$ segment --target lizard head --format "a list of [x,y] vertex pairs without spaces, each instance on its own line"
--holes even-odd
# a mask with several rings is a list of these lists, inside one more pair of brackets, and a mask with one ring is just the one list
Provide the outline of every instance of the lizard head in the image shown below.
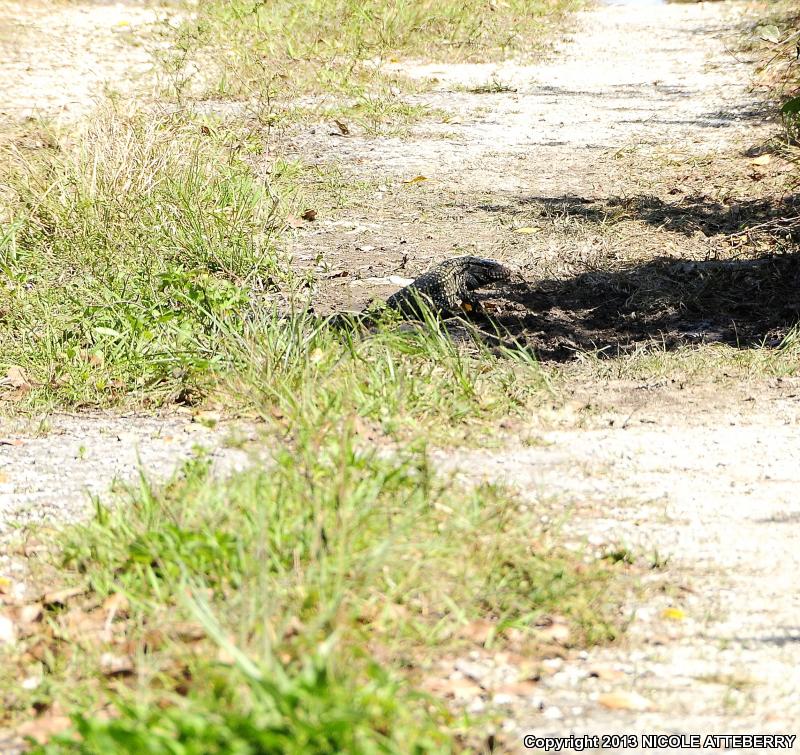
[[517,274],[515,270],[494,260],[477,257],[467,257],[467,271],[470,277],[479,285],[491,281],[507,281]]

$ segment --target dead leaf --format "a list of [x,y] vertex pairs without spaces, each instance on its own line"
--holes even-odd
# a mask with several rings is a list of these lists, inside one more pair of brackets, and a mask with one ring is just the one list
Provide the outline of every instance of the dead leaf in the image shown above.
[[168,631],[169,637],[185,642],[193,642],[206,638],[206,632],[201,624],[192,622],[180,622],[168,627]]
[[[165,632],[158,628],[154,628],[146,631],[142,639],[145,648],[150,652],[160,649],[165,643],[167,639]],[[135,649],[133,645],[130,645],[129,649],[133,652]]]
[[480,645],[485,645],[488,639],[493,636],[496,630],[496,623],[485,619],[477,619],[467,624],[458,631],[458,636],[472,641]]
[[42,600],[43,604],[47,607],[56,606],[66,606],[68,599],[87,593],[87,587],[83,586],[77,586],[53,591],[45,594]]
[[8,368],[6,376],[0,380],[0,385],[8,386],[13,389],[29,389],[32,387],[23,368],[19,366],[13,365]]
[[48,641],[44,640],[40,640],[27,649],[26,656],[28,660],[43,663],[47,662],[53,654],[51,647]]
[[291,228],[298,228],[303,226],[304,224],[301,218],[300,218],[295,215],[288,215],[286,219],[287,225]]
[[100,667],[103,674],[107,676],[120,676],[131,675],[134,670],[134,666],[133,659],[128,655],[117,655],[113,653],[107,652],[101,655],[100,662]]
[[22,552],[25,557],[30,557],[49,552],[51,547],[36,538],[31,538],[23,545]]
[[686,614],[682,609],[675,607],[670,607],[663,610],[661,614],[662,618],[677,621],[682,621],[686,619]]
[[65,631],[64,638],[70,641],[76,641],[82,644],[92,643],[98,640],[105,641],[111,641],[111,636],[105,629],[103,617],[100,613],[91,613],[80,608],[74,607],[58,617],[58,624]]
[[24,724],[17,728],[16,733],[21,737],[30,737],[40,744],[44,744],[48,742],[50,738],[65,731],[70,727],[72,723],[70,718],[61,714],[48,713]]
[[343,122],[337,119],[334,119],[334,122],[339,130],[340,134],[346,136],[350,134],[349,126]]
[[418,175],[410,179],[405,180],[401,183],[406,184],[414,184],[423,182],[428,180],[426,176],[422,175]]
[[102,610],[106,612],[106,627],[110,626],[116,617],[124,618],[128,615],[129,605],[128,598],[122,593],[114,593],[104,600],[102,606]]
[[317,210],[309,208],[303,211],[301,216],[303,220],[308,221],[314,221],[317,216]]
[[533,234],[537,233],[539,229],[532,227],[522,227],[515,229],[515,232],[519,234]]
[[32,385],[29,381],[23,369],[17,366],[11,366],[5,378],[0,379],[0,387],[4,386],[10,389],[3,394],[2,398],[7,401],[18,401],[24,398],[32,389]]
[[651,702],[642,696],[635,692],[627,692],[622,691],[603,694],[598,697],[598,703],[607,708],[612,709],[643,711],[652,710],[653,706]]
[[772,156],[766,153],[752,159],[751,160],[751,164],[756,165],[765,165],[769,164],[772,160]]

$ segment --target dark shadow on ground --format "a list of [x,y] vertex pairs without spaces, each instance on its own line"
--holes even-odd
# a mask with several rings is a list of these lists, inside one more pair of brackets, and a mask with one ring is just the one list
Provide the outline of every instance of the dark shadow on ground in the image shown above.
[[[726,203],[701,194],[679,196],[671,203],[654,196],[616,197],[600,200],[589,199],[573,195],[558,197],[534,197],[518,199],[517,212],[529,214],[532,206],[540,210],[541,215],[566,215],[598,223],[628,219],[640,220],[658,228],[690,235],[700,232],[707,236],[756,233],[770,234],[776,238],[800,243],[800,194],[793,192],[776,201],[768,199],[747,199]],[[485,205],[477,208],[486,211],[501,211],[514,213],[514,208]]]
[[729,643],[734,643],[741,646],[750,647],[757,647],[760,645],[771,645],[779,647],[785,647],[800,644],[800,628],[796,627],[779,627],[778,630],[783,630],[784,634],[777,634],[766,636],[742,637],[738,636],[732,637],[720,637],[715,639]]
[[[565,279],[528,280],[488,294],[484,303],[493,321],[525,347],[533,350],[542,359],[561,361],[573,359],[578,352],[594,352],[607,358],[649,347],[671,350],[687,344],[718,342],[741,348],[779,346],[800,318],[800,250],[745,259],[694,261],[660,258],[610,271],[593,270]],[[653,197],[592,201],[574,197],[524,199],[543,208],[543,215],[570,213],[591,222],[607,222],[610,214],[626,213],[629,217],[675,233],[689,235],[700,232],[707,236],[762,231],[784,236],[785,248],[797,249],[798,229],[786,219],[800,212],[800,197],[793,195],[776,204],[762,201],[743,202],[727,207],[703,197],[689,197],[672,205]]]

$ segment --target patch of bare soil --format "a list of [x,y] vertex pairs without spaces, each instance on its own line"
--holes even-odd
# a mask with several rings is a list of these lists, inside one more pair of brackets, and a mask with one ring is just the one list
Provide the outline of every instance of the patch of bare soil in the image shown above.
[[[0,542],[18,526],[51,522],[74,522],[84,518],[93,511],[92,495],[104,498],[113,484],[132,485],[142,471],[154,482],[169,479],[179,463],[195,458],[205,458],[217,473],[224,474],[245,466],[250,458],[240,447],[242,443],[255,438],[252,428],[236,431],[224,424],[206,426],[200,414],[195,422],[187,413],[161,417],[155,416],[86,413],[81,415],[53,415],[40,424],[27,420],[16,420],[0,417]],[[236,447],[226,447],[226,441],[236,439]]]
[[[324,217],[297,233],[296,257],[330,272],[316,293],[320,310],[359,309],[370,297],[387,297],[399,286],[390,276],[412,277],[448,255],[476,253],[516,264],[527,282],[483,293],[490,315],[542,358],[565,363],[588,351],[606,356],[714,342],[765,350],[778,345],[800,316],[796,228],[781,219],[798,213],[798,196],[785,190],[788,165],[770,148],[777,129],[750,88],[752,62],[732,53],[752,5],[728,0],[721,2],[596,7],[582,15],[580,28],[551,61],[536,65],[397,65],[405,74],[436,79],[434,90],[418,100],[450,114],[447,124],[421,124],[408,140],[340,134],[320,123],[291,136],[300,157],[334,164],[370,188],[345,216]],[[503,430],[501,448],[439,453],[436,460],[445,470],[514,487],[548,521],[558,521],[578,553],[628,553],[643,570],[643,593],[631,603],[629,632],[617,643],[579,653],[565,645],[546,662],[535,686],[494,694],[498,677],[517,685],[522,662],[481,648],[437,671],[430,689],[459,690],[453,705],[502,712],[504,721],[495,740],[503,750],[522,750],[522,735],[797,732],[800,651],[797,573],[800,389],[795,378],[714,382],[602,381],[582,373],[572,401]]]
[[89,0],[66,2],[59,0],[0,0],[0,127],[8,128],[27,118],[58,118],[72,120],[91,109],[106,92],[130,93],[152,67],[151,51],[143,43],[142,30],[164,15],[154,4],[138,0],[117,1]]

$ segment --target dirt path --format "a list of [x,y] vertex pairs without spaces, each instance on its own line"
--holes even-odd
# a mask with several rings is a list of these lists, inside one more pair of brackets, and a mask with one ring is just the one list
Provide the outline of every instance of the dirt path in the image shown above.
[[[558,737],[573,733],[795,733],[800,717],[798,655],[800,651],[800,604],[795,585],[798,566],[797,540],[800,535],[800,507],[796,493],[800,475],[795,454],[800,440],[798,381],[788,385],[758,386],[748,396],[733,389],[730,403],[662,389],[648,393],[636,384],[627,388],[641,394],[638,407],[620,392],[601,412],[591,411],[581,428],[539,429],[534,445],[511,438],[502,451],[477,451],[441,458],[443,466],[463,470],[468,479],[500,480],[515,487],[526,500],[553,518],[564,517],[563,530],[579,552],[630,551],[645,569],[643,597],[631,607],[632,622],[620,643],[553,660],[528,706],[509,701],[508,731]],[[623,710],[607,709],[600,696],[619,692]],[[647,574],[648,564],[660,567]]]

